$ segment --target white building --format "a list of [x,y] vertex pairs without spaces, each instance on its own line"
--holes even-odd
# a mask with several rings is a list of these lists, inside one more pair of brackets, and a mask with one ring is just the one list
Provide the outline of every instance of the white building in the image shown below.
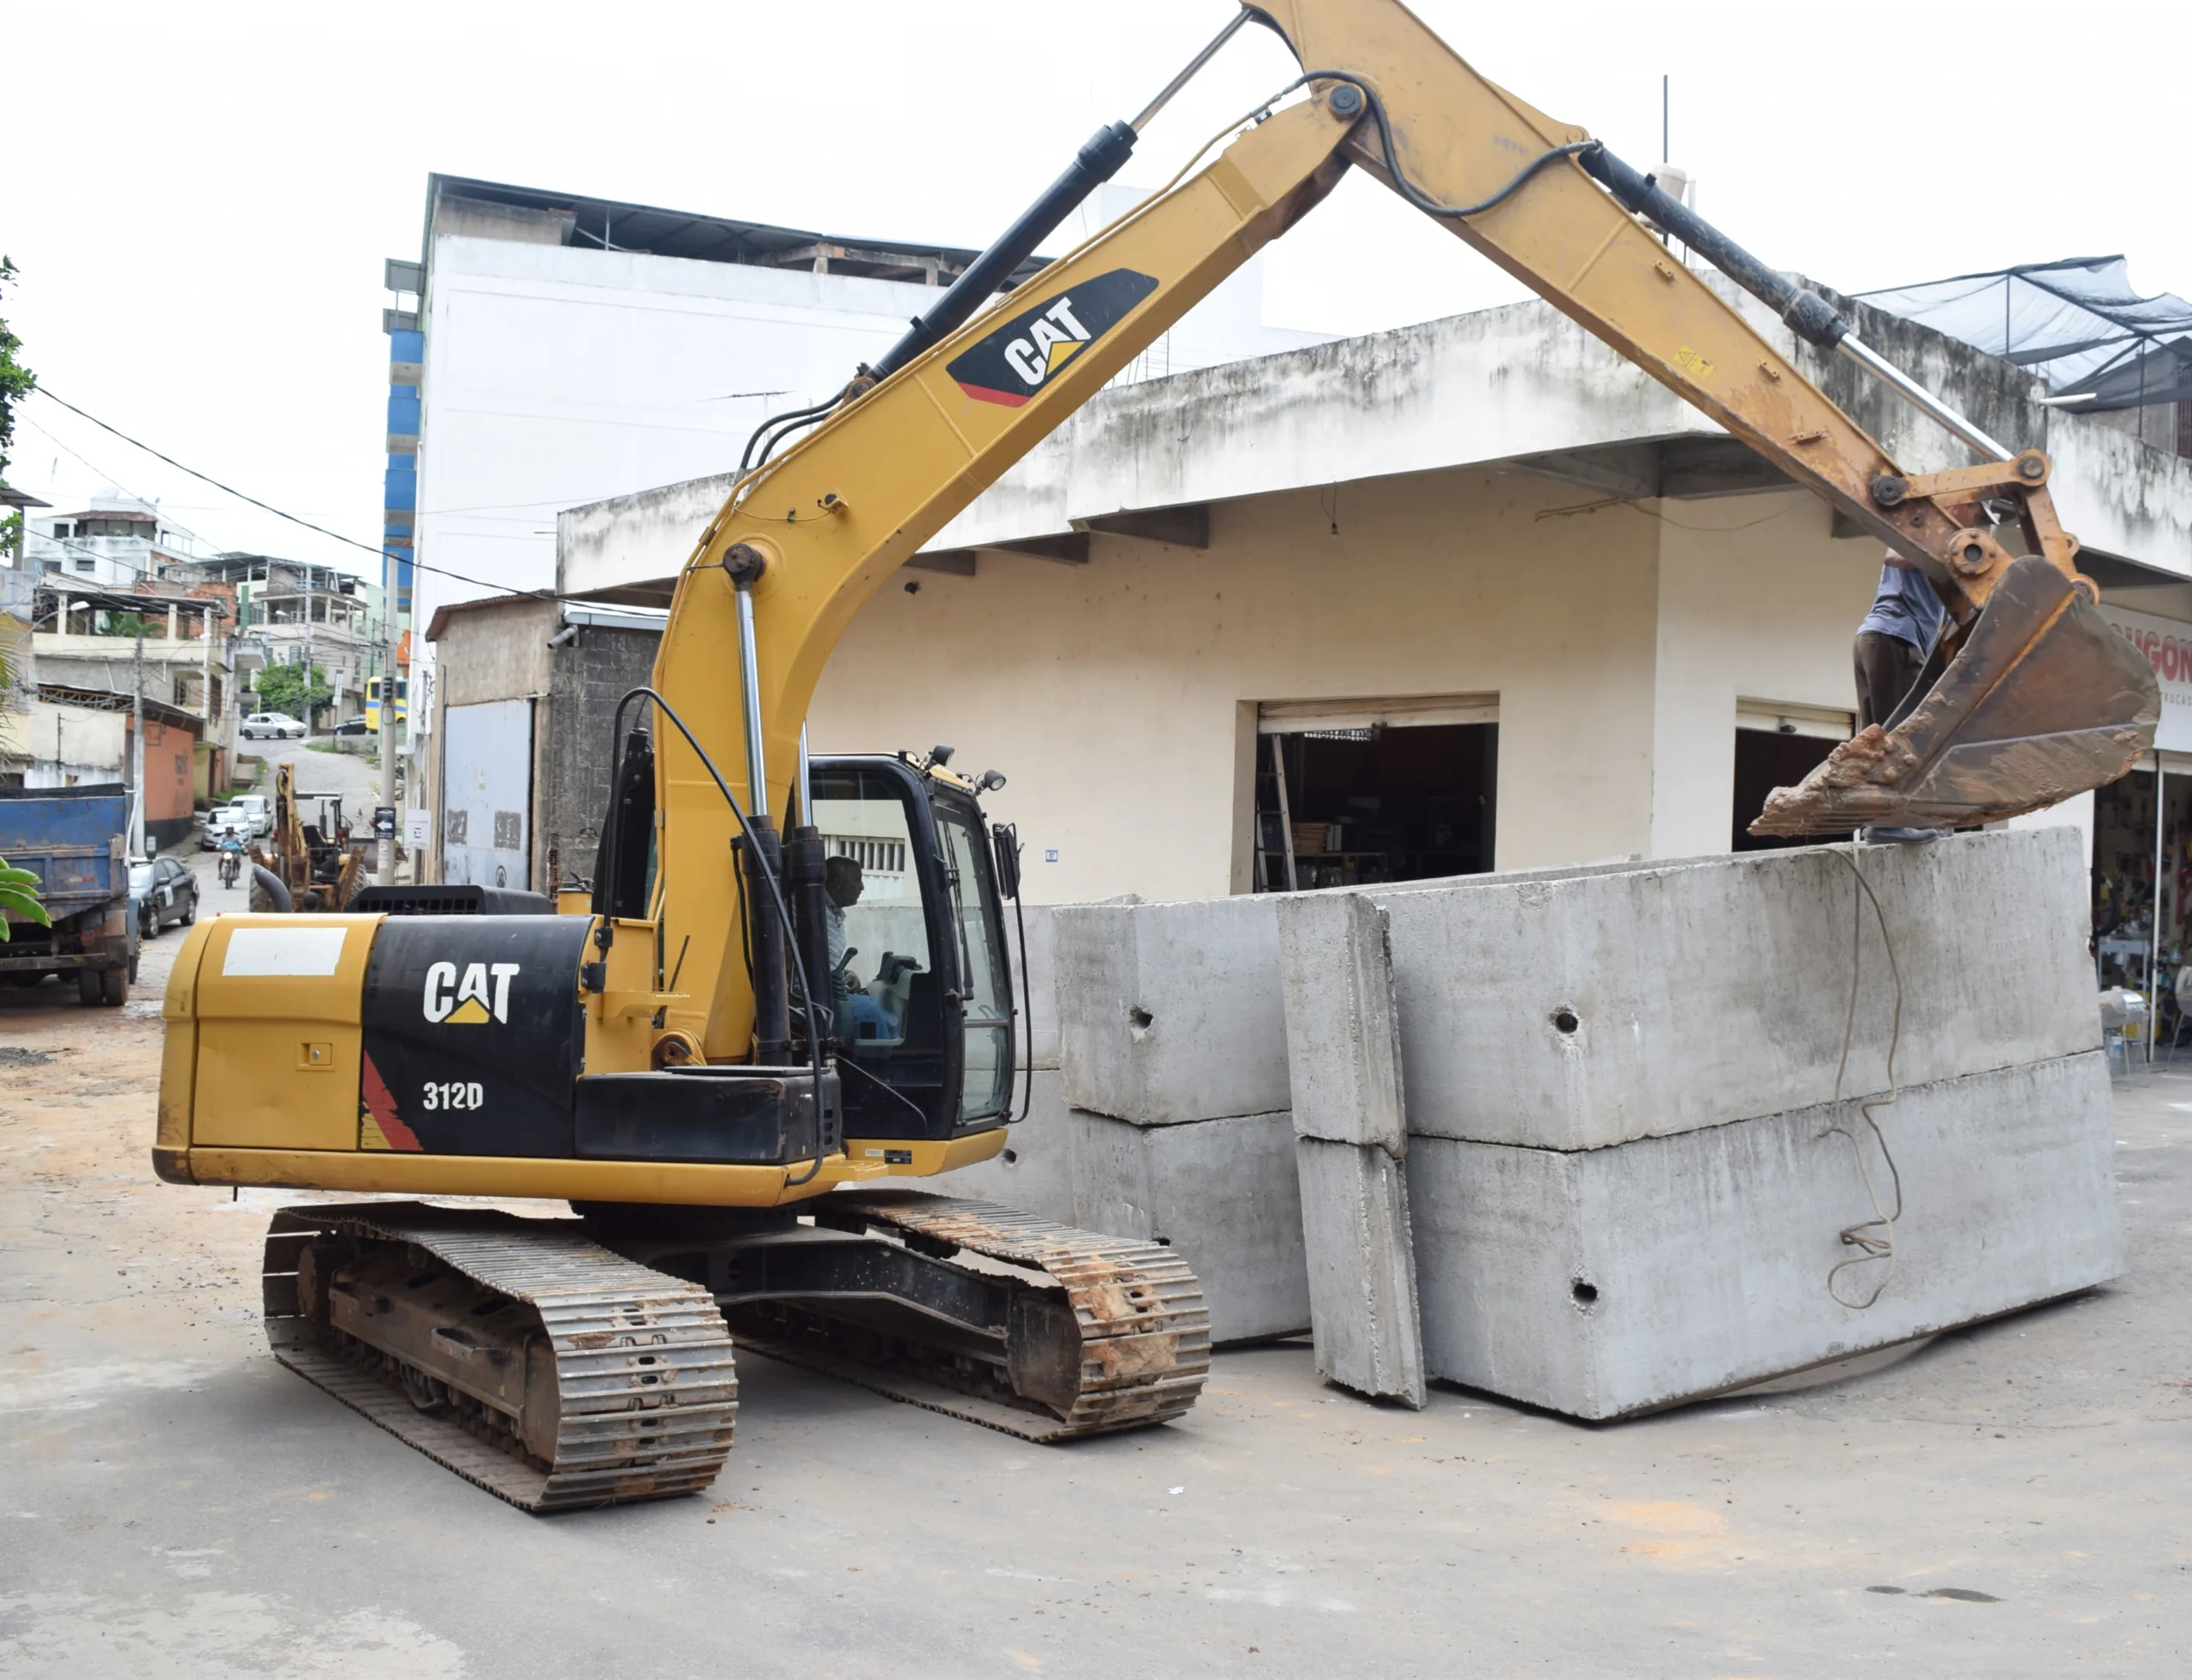
[[[892,343],[975,253],[967,250],[850,239],[436,176],[430,179],[422,301],[415,557],[503,588],[544,587],[552,581],[557,509],[729,468],[761,419],[823,399]],[[1164,375],[1321,342],[1320,336],[1263,325],[1260,270],[1252,262],[1152,348],[1129,378]],[[420,579],[414,614],[423,623],[436,605],[495,592],[444,576]],[[1140,196],[1111,182],[1060,234],[1076,238]]]
[[194,539],[164,521],[155,507],[107,486],[93,496],[86,509],[27,519],[22,559],[24,566],[40,572],[61,574],[68,582],[92,588],[127,590],[158,579],[168,562],[192,557],[197,546]]
[[[817,753],[956,747],[958,764],[1009,773],[992,813],[1019,825],[1034,902],[1210,897],[1284,885],[1289,843],[1302,885],[1740,849],[1766,788],[1796,781],[1854,727],[1850,641],[1880,573],[1881,546],[1547,304],[1533,301],[1102,392],[1004,474],[857,611],[822,676],[809,719]],[[2191,657],[2192,462],[2039,400],[2029,375],[1933,331],[1855,304],[1861,335],[1998,436],[2051,451],[2053,494],[2119,627],[2153,653],[2168,693],[2162,743],[2175,812],[2192,784]],[[562,592],[658,605],[729,484],[720,477],[572,510],[559,521]],[[1965,463],[1952,440],[1842,360],[1823,360],[1746,295],[1734,298],[1753,323],[1914,473]],[[2056,814],[2109,832],[2116,795],[2098,814],[2088,795]]]
[[[419,290],[420,309],[387,314],[396,351],[390,422],[389,536],[393,556],[462,575],[469,582],[420,569],[410,581],[409,622],[423,628],[442,605],[483,595],[552,587],[556,573],[555,515],[562,509],[730,469],[763,418],[824,399],[891,344],[977,253],[962,249],[832,235],[439,176],[429,178],[422,270],[391,262],[392,283]],[[1315,336],[1261,326],[1260,271],[1251,265],[1153,349],[1140,371],[1155,375],[1302,345]],[[1084,221],[1135,196],[1110,188],[1084,212]],[[431,653],[420,658],[431,690]]]

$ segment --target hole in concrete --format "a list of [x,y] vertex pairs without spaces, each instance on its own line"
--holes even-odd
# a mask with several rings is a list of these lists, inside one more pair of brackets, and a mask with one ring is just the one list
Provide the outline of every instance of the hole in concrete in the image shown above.
[[1869,1593],[1887,1595],[1906,1595],[1906,1589],[1897,1586],[1889,1585],[1873,1585],[1865,1588]]
[[1017,1152],[1010,1148],[1005,1148],[1002,1153],[1002,1159],[1007,1165],[1016,1165],[1018,1159]]
[[1599,1293],[1598,1287],[1591,1282],[1579,1278],[1571,1283],[1571,1296],[1578,1306],[1587,1309],[1596,1304]]
[[1147,1010],[1138,1006],[1129,1007],[1129,1015],[1131,1026],[1137,1031],[1147,1031],[1153,1023],[1153,1016]]
[[1564,1035],[1576,1033],[1580,1026],[1580,1019],[1572,1010],[1564,1006],[1554,1012],[1550,1019],[1556,1031]]

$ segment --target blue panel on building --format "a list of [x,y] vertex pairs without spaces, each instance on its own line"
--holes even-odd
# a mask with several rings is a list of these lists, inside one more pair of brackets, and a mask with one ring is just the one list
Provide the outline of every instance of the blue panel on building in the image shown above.
[[420,428],[420,402],[413,388],[393,387],[388,403],[386,432],[389,435],[414,437],[419,435]]
[[422,331],[398,331],[390,333],[391,362],[408,363],[422,363],[424,357],[424,336]]
[[408,466],[400,468],[391,464],[384,474],[384,507],[385,510],[416,510],[416,471]]

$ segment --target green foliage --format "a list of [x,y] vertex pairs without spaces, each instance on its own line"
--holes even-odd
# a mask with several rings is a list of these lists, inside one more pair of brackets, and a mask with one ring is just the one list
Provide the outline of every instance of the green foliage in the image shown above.
[[[8,327],[4,319],[0,319],[0,475],[4,475],[13,438],[15,408],[35,387],[35,375],[17,359],[22,343]],[[5,286],[15,278],[17,271],[9,259],[0,254],[0,297],[3,297]]]
[[36,896],[39,878],[31,871],[9,867],[0,858],[0,943],[7,943],[10,937],[6,913],[10,912],[41,926],[51,926],[51,916]]
[[310,723],[313,713],[333,702],[334,692],[325,680],[324,668],[313,664],[308,688],[301,665],[269,665],[258,673],[254,687],[259,705],[254,709],[283,712]]

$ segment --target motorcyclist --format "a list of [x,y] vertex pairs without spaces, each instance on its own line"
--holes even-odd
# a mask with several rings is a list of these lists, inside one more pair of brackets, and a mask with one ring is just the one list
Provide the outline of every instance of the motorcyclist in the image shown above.
[[223,836],[218,849],[218,867],[223,885],[232,890],[236,885],[244,855],[244,849],[239,837],[231,831]]

